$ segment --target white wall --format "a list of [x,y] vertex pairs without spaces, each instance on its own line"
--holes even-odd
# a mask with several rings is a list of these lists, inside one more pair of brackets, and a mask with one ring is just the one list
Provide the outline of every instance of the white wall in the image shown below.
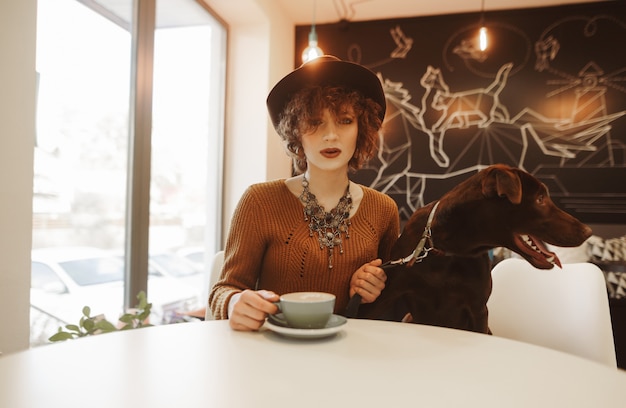
[[33,150],[34,146],[36,78],[35,65],[36,0],[0,1],[0,210],[0,352],[7,353],[25,349],[29,347],[30,251],[31,247],[32,211]]
[[229,26],[226,117],[225,128],[226,135],[224,164],[223,237],[227,235],[232,212],[244,190],[251,184],[271,179],[289,177],[291,167],[280,141],[270,122],[265,105],[266,96],[273,85],[282,77],[293,69],[295,30],[293,25],[274,0],[242,0],[227,2],[220,0],[205,0],[209,7],[219,15]]

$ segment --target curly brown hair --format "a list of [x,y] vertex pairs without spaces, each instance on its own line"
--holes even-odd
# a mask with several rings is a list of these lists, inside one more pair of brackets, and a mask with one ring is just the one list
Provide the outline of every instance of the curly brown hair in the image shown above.
[[277,131],[283,141],[288,154],[292,159],[295,174],[305,173],[307,166],[307,162],[302,147],[301,139],[303,134],[316,130],[312,120],[320,116],[323,109],[328,108],[336,117],[345,106],[351,106],[358,120],[358,132],[355,152],[349,163],[349,169],[355,171],[361,168],[376,152],[378,141],[378,132],[383,124],[379,116],[382,107],[371,99],[364,97],[360,92],[342,87],[330,86],[312,86],[303,89],[294,94],[281,114],[280,121],[277,127]]

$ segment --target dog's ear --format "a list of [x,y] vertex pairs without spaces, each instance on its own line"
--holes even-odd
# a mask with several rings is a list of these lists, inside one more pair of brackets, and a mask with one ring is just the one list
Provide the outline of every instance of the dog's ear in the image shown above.
[[522,193],[522,186],[521,181],[517,173],[509,168],[496,168],[485,169],[486,173],[482,183],[482,191],[485,197],[507,197],[510,202],[514,204],[518,204],[521,203]]

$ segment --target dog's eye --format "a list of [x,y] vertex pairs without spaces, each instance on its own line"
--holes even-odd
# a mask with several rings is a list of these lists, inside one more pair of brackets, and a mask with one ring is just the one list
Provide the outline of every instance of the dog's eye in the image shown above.
[[544,200],[544,196],[545,195],[541,194],[539,195],[538,195],[536,200],[537,202],[537,204],[543,204]]

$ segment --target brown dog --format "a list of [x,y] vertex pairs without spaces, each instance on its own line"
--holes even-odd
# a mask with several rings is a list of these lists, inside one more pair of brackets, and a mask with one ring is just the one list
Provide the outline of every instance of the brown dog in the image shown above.
[[[537,268],[548,269],[560,264],[558,257],[546,249],[543,242],[562,247],[578,246],[593,233],[589,227],[555,206],[549,196],[545,185],[525,171],[503,165],[493,165],[481,171],[458,185],[439,200],[415,211],[392,250],[390,266],[386,287],[375,303],[360,305],[359,317],[380,319],[399,320],[409,312],[412,322],[489,333],[487,303],[491,290],[491,265],[487,252],[494,247],[506,247],[516,252]],[[415,251],[419,259],[409,256]]]

